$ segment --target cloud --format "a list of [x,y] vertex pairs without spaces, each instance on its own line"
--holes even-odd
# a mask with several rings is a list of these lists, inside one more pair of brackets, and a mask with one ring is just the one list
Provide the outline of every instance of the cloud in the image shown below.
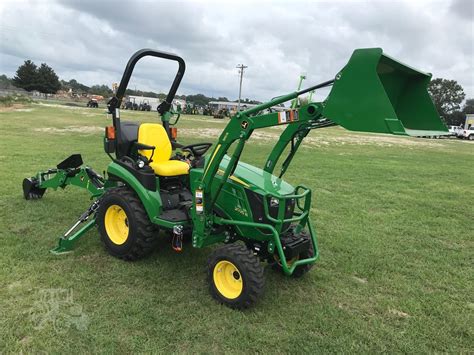
[[[259,1],[194,2],[176,1],[155,2],[137,1],[71,1],[0,2],[0,71],[11,76],[25,59],[48,63],[65,79],[75,78],[87,84],[103,83],[110,84],[119,81],[128,58],[136,50],[146,47],[174,52],[186,59],[187,69],[179,93],[191,94],[199,92],[216,96],[226,96],[233,99],[238,95],[238,77],[236,65],[242,62],[248,66],[244,75],[243,96],[263,100],[294,90],[301,72],[307,75],[307,85],[330,79],[342,68],[355,48],[380,46],[390,55],[421,70],[431,72],[434,76],[457,80],[464,88],[469,98],[474,96],[473,69],[474,41],[472,1],[455,0],[451,2],[431,1],[339,1],[325,2],[303,1]],[[148,90],[165,91],[169,87],[177,67],[174,63],[159,62],[148,59],[139,63],[130,86]]]

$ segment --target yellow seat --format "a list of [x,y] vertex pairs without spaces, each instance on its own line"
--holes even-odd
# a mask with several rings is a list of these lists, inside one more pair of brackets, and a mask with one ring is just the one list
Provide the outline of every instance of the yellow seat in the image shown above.
[[[156,175],[163,176],[171,176],[184,175],[189,173],[189,165],[185,162],[174,160],[170,160],[172,153],[172,147],[167,133],[163,126],[159,124],[149,123],[140,124],[138,135],[138,142],[144,144],[155,147],[151,163],[149,165],[154,171]],[[143,155],[149,159],[152,155],[152,150],[139,150],[139,154]]]
[[150,165],[154,171],[156,175],[165,176],[172,176],[183,175],[188,174],[189,170],[189,165],[184,162],[176,160],[169,160],[162,162],[156,162],[154,161],[148,165]]

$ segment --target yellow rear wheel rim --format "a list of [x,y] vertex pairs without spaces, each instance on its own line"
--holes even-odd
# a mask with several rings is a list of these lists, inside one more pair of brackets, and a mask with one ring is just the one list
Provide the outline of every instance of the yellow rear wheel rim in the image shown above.
[[121,245],[125,243],[128,238],[129,232],[128,218],[123,208],[117,205],[110,205],[105,214],[104,223],[106,232],[109,238],[113,243],[117,245]]
[[237,267],[229,261],[225,260],[220,260],[215,266],[213,272],[213,277],[214,283],[217,289],[221,295],[228,299],[234,299],[238,298],[241,294],[243,289],[243,282],[241,274]]

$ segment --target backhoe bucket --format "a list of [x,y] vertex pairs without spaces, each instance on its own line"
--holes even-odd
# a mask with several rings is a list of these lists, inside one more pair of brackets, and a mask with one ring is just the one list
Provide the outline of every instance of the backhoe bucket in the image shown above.
[[427,91],[427,87],[431,78],[431,74],[421,72],[403,64],[384,54],[381,48],[355,49],[348,63],[336,77],[331,91],[325,103],[323,115],[346,129],[357,131],[373,132],[415,136],[430,136],[447,135],[448,131],[445,125],[441,120]]

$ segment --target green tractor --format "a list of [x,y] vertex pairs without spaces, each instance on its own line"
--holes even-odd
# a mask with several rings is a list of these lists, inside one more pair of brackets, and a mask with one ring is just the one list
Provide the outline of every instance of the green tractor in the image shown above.
[[[180,251],[183,247],[183,239],[190,238],[193,247],[200,248],[219,243],[223,244],[212,252],[208,260],[207,275],[211,295],[220,302],[233,308],[242,309],[251,306],[259,299],[264,287],[264,261],[269,263],[286,275],[299,278],[310,270],[319,257],[316,233],[311,221],[311,190],[304,185],[293,186],[282,179],[300,145],[311,130],[337,125],[353,130],[408,135],[442,135],[448,133],[427,93],[427,87],[431,76],[404,65],[384,54],[380,48],[356,50],[348,63],[332,80],[276,98],[268,102],[235,114],[229,121],[215,145],[207,142],[182,146],[176,141],[174,132],[172,102],[185,71],[185,61],[177,55],[146,49],[138,51],[129,60],[116,94],[107,104],[113,123],[105,129],[104,148],[111,160],[104,177],[82,163],[81,155],[72,155],[53,169],[49,169],[23,181],[24,198],[40,199],[47,189],[75,185],[86,189],[94,199],[92,205],[60,239],[53,253],[59,254],[71,251],[75,242],[96,225],[106,250],[115,257],[130,261],[145,257],[156,248],[160,229],[171,234],[173,250]],[[139,123],[122,121],[119,109],[136,63],[146,55],[178,62],[178,71],[165,101],[158,108],[162,123]],[[239,161],[244,147],[255,130],[280,125],[285,127],[262,169]],[[283,112],[263,113],[273,106],[296,99],[301,95],[328,86],[333,86],[325,101],[294,107]],[[283,156],[281,167],[275,171],[277,164]]]

